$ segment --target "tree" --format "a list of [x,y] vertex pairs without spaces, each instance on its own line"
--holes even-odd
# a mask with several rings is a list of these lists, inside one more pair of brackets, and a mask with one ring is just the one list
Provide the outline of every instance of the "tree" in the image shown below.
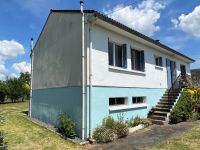
[[26,72],[27,73],[21,73],[19,79],[23,84],[22,89],[23,90],[22,95],[22,101],[24,101],[25,96],[28,100],[30,96],[30,77],[31,77],[30,73]]
[[23,87],[23,82],[20,80],[16,78],[10,78],[12,79],[8,79],[6,83],[7,83],[7,92],[8,96],[11,100],[13,102],[17,102],[15,101],[19,100],[19,98],[23,97],[24,90]]
[[5,100],[7,92],[7,86],[5,81],[0,81],[0,103],[3,103]]

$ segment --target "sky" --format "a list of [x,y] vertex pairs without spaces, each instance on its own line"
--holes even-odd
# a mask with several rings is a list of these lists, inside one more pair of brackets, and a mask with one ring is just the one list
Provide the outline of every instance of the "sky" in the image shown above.
[[[158,39],[162,43],[196,60],[196,62],[190,66],[193,68],[200,68],[200,0],[85,0],[84,9],[94,9],[106,15],[154,39]],[[7,77],[18,77],[20,72],[30,72],[30,39],[32,36],[36,42],[51,9],[79,9],[79,0],[1,0],[0,3],[0,80],[3,80]]]

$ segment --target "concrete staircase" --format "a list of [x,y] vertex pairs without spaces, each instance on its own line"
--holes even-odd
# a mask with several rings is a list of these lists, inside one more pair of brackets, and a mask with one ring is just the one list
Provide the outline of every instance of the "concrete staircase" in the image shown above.
[[166,90],[166,91],[156,106],[151,109],[148,115],[148,117],[153,124],[164,125],[164,124],[168,124],[169,120],[169,116],[172,109],[178,98],[180,94],[181,89],[173,89],[172,91],[171,89],[169,93],[169,90]]

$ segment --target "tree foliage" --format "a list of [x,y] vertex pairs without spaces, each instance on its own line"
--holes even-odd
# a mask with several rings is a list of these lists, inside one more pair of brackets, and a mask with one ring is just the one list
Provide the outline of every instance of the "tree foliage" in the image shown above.
[[5,81],[0,81],[0,103],[3,103],[7,97],[8,98],[11,99],[12,102],[15,102],[20,100],[21,98],[22,102],[25,98],[28,99],[29,99],[30,95],[30,75],[27,71],[26,73],[21,73],[19,77],[20,78],[10,78]]

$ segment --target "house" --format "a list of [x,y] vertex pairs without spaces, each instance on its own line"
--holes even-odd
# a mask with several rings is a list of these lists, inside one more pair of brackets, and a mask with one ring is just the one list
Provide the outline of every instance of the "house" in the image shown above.
[[191,74],[193,82],[196,86],[200,87],[200,69],[192,69],[191,72]]
[[79,10],[51,10],[50,14],[35,46],[32,55],[32,96],[30,108],[31,116],[44,122],[54,125],[58,125],[58,115],[63,112],[67,113],[76,122],[76,131],[79,137],[85,138],[89,137],[94,129],[101,124],[103,118],[110,115],[117,119],[119,114],[123,114],[125,120],[135,116],[146,117],[150,110],[158,103],[165,92],[169,89],[180,74],[190,74],[190,65],[194,60],[172,49],[156,40],[148,37],[94,10],[84,10],[84,14]]

